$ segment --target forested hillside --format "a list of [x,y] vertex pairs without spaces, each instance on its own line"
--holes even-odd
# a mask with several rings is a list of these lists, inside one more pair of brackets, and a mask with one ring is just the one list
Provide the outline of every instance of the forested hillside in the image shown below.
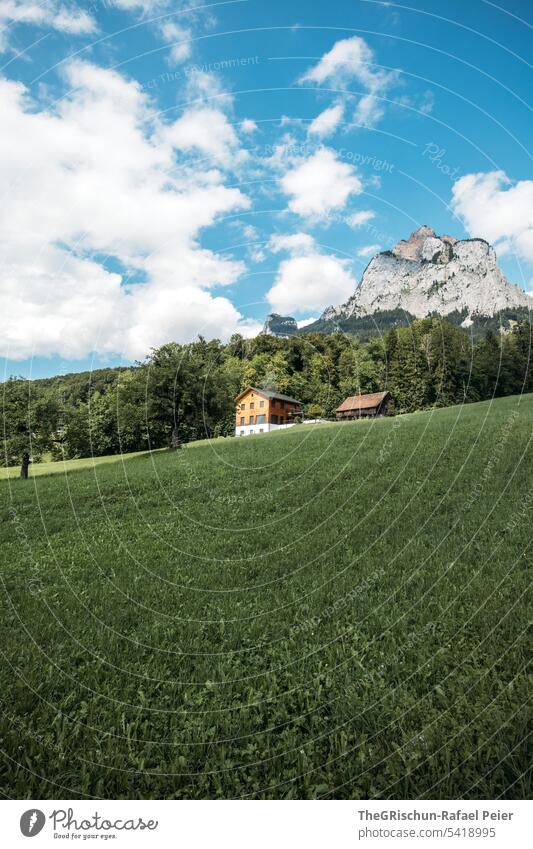
[[306,415],[331,417],[339,403],[349,394],[389,389],[394,399],[391,412],[405,412],[532,391],[533,383],[530,367],[531,325],[524,321],[502,337],[490,330],[479,340],[455,325],[437,318],[415,320],[409,327],[398,327],[362,343],[345,334],[312,333],[284,339],[263,335],[247,340],[235,335],[227,345],[201,338],[188,345],[171,343],[151,352],[144,362],[127,369],[108,369],[35,381],[12,379],[3,384],[2,402],[4,437],[3,465],[12,466],[30,455],[34,463],[45,456],[73,458],[149,449],[215,436],[234,434],[234,397],[248,384],[273,389],[304,401]]

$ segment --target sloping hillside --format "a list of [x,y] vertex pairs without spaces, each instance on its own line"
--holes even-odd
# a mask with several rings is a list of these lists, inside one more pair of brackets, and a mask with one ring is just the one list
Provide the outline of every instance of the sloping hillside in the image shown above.
[[368,422],[296,428],[284,433],[200,445],[62,475],[0,482],[2,545],[1,690],[1,792],[15,798],[80,797],[194,797],[483,798],[527,796],[526,631],[533,497],[530,447],[533,395]]

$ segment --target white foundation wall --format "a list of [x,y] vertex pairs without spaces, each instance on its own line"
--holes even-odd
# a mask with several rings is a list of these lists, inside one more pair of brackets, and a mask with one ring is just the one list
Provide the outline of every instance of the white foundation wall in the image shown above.
[[280,429],[285,429],[294,426],[294,423],[280,424],[282,425],[265,423],[264,424],[260,424],[236,426],[235,432],[235,436],[245,436],[254,434],[271,432]]

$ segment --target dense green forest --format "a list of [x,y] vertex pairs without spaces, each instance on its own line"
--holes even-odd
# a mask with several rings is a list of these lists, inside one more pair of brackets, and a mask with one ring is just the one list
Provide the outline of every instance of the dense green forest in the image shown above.
[[[300,334],[313,332],[330,333],[336,331],[341,331],[354,337],[360,342],[365,342],[377,335],[381,335],[393,328],[408,327],[416,320],[415,316],[401,309],[381,310],[369,315],[361,316],[352,315],[347,318],[340,316],[327,319],[320,318],[315,322],[297,331]],[[510,307],[499,311],[492,316],[486,316],[475,314],[470,318],[471,323],[468,328],[469,335],[477,344],[489,330],[497,334],[501,332],[506,333],[517,323],[530,322],[530,310],[524,307]],[[470,317],[466,308],[461,311],[456,310],[446,315],[446,322],[459,327]],[[442,321],[436,313],[433,318]]]
[[362,342],[347,334],[310,333],[283,339],[263,334],[248,340],[236,335],[226,344],[201,338],[190,344],[169,343],[151,352],[144,362],[129,368],[100,370],[33,381],[12,378],[2,385],[4,465],[35,462],[50,454],[56,459],[95,456],[178,445],[183,442],[210,437],[234,435],[234,397],[249,385],[273,389],[302,400],[306,415],[332,417],[338,404],[349,394],[389,389],[393,397],[392,414],[533,391],[533,381],[530,367],[531,325],[522,321],[502,336],[489,329],[481,339],[441,318],[415,320],[407,327],[394,327],[382,335]]

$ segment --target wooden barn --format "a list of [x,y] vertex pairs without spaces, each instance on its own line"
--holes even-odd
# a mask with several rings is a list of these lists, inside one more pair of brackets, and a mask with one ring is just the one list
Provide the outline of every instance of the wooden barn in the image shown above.
[[350,396],[344,400],[340,406],[336,409],[336,420],[347,420],[379,416],[386,414],[391,395],[388,391],[367,394]]

